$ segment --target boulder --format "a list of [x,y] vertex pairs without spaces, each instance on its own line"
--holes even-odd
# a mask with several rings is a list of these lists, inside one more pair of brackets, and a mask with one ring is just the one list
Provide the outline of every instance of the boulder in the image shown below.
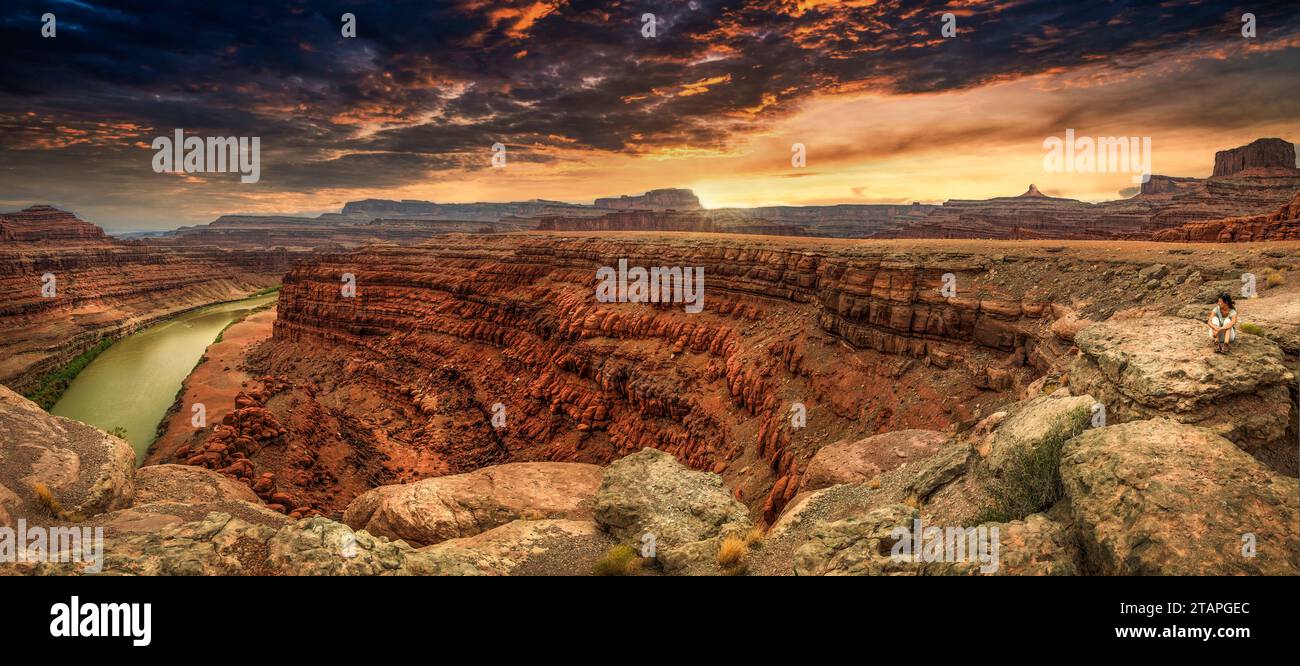
[[141,467],[136,471],[134,505],[166,501],[188,503],[203,503],[230,500],[238,500],[256,503],[260,500],[249,486],[206,468],[185,465],[166,464]]
[[[135,452],[126,441],[79,422],[50,415],[34,403],[0,385],[0,495],[0,526],[13,526],[19,518],[37,522],[84,518],[129,505],[134,495]],[[48,489],[57,507],[37,497],[39,484]]]
[[915,567],[911,559],[891,556],[891,552],[899,540],[899,530],[911,530],[916,510],[902,504],[892,504],[869,512],[862,516],[822,524],[813,530],[810,540],[794,552],[793,569],[795,574],[803,576],[836,575],[885,575],[915,573]]
[[482,573],[492,575],[591,575],[596,562],[616,544],[615,540],[603,531],[594,522],[557,519],[517,520],[472,536],[449,540],[420,549],[420,553],[469,563]]
[[201,520],[211,513],[225,513],[249,523],[277,528],[292,522],[288,516],[268,508],[258,500],[250,501],[239,499],[218,499],[211,501],[197,503],[167,500],[144,503],[137,502],[130,507],[97,515],[79,524],[80,526],[101,527],[105,529],[105,536],[111,539],[124,534],[135,534],[157,532],[165,528]]
[[691,470],[680,463],[671,455],[648,447],[616,461],[607,467],[596,498],[595,521],[620,542],[638,548],[652,541],[657,558],[666,573],[717,573],[715,558],[723,537],[742,536],[753,528],[746,507],[734,499],[733,494],[716,474]]
[[486,467],[469,473],[432,478],[411,484],[384,486],[370,490],[353,500],[344,513],[343,521],[353,528],[419,545],[428,545],[450,539],[474,535],[521,518],[539,518],[590,519],[597,490],[600,486],[602,470],[597,465],[547,462],[543,463],[512,463]]
[[456,553],[420,553],[403,542],[374,536],[320,516],[277,527],[249,522],[218,511],[203,518],[141,534],[123,535],[107,541],[101,572],[85,562],[47,562],[0,565],[0,574],[63,575],[90,573],[126,575],[480,575],[468,558]]
[[1075,339],[1081,352],[1070,368],[1070,385],[1073,393],[1089,393],[1105,406],[1108,424],[1162,417],[1211,429],[1283,473],[1296,474],[1295,438],[1288,436],[1288,428],[1295,420],[1295,408],[1287,387],[1296,380],[1276,343],[1254,335],[1240,335],[1228,355],[1215,354],[1204,323],[1176,317],[1155,317],[1139,320],[1102,322],[1082,330]]
[[1092,405],[1096,402],[1092,395],[1078,396],[1042,396],[1014,404],[989,432],[972,443],[982,458],[980,468],[996,477],[1003,477],[1009,469],[1048,446],[1057,447],[1089,425]]
[[[1026,520],[1006,523],[988,523],[973,527],[935,525],[920,521],[918,512],[904,504],[893,504],[869,512],[860,518],[851,518],[823,524],[813,530],[810,540],[795,552],[793,567],[796,575],[1072,575],[1078,574],[1078,551],[1066,527],[1039,514],[1030,515]],[[922,537],[918,549],[914,533],[919,527]]]
[[916,462],[936,452],[950,438],[947,434],[935,431],[914,429],[889,432],[854,441],[843,441],[820,448],[810,461],[801,478],[799,491],[804,492],[841,484],[860,483],[904,464]]
[[1300,490],[1297,479],[1278,475],[1225,439],[1208,430],[1161,418],[1130,422],[1086,431],[1066,444],[1059,469],[1089,574],[1225,575],[1236,574],[1293,575],[1300,573]]

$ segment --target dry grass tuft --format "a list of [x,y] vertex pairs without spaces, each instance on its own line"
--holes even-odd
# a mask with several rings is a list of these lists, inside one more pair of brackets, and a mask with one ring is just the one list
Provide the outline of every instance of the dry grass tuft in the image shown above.
[[54,517],[60,520],[75,522],[79,522],[83,519],[81,515],[77,513],[66,511],[59,500],[48,486],[48,485],[42,482],[37,482],[32,485],[38,500],[50,513]]
[[720,545],[716,560],[724,575],[742,575],[747,567],[747,558],[749,546],[745,538],[733,535],[724,538]]
[[601,576],[625,576],[636,575],[640,570],[643,564],[643,559],[639,557],[634,549],[625,545],[615,545],[601,559],[596,562],[593,568],[593,574]]

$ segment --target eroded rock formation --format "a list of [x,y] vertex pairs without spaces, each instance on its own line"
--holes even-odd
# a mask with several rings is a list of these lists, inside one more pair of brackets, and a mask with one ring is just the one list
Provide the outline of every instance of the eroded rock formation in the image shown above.
[[690,189],[669,189],[650,190],[641,195],[622,195],[617,197],[597,198],[594,203],[595,208],[646,210],[699,210],[701,206],[698,199]]
[[208,246],[162,249],[134,241],[120,241],[105,236],[99,228],[58,209],[38,206],[16,213],[0,214],[0,233],[7,238],[0,249],[0,289],[6,296],[0,307],[0,382],[22,392],[41,376],[56,369],[102,339],[119,336],[159,320],[202,305],[241,298],[257,290],[278,283],[280,273],[287,269],[291,258],[281,250],[228,251]]
[[1279,138],[1262,138],[1240,147],[1216,152],[1213,176],[1229,176],[1251,169],[1293,169],[1297,168],[1295,145]]
[[1289,202],[1272,212],[1262,215],[1234,217],[1190,223],[1179,227],[1159,231],[1153,236],[1154,240],[1168,242],[1246,242],[1300,240],[1300,189]]

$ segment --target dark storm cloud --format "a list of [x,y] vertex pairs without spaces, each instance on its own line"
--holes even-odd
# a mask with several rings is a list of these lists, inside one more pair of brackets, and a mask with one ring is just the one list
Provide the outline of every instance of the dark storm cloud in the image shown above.
[[[548,161],[547,147],[639,152],[666,145],[717,146],[733,134],[794,111],[815,92],[851,87],[898,93],[937,92],[1100,62],[1128,68],[1196,44],[1200,49],[1240,41],[1240,13],[1232,3],[1034,1],[830,3],[728,0],[605,2],[546,0],[427,2],[22,1],[7,4],[0,16],[0,148],[7,182],[14,166],[86,165],[91,179],[118,184],[122,173],[151,177],[148,151],[135,145],[179,127],[204,135],[263,136],[264,188],[309,192],[317,188],[394,186],[426,179],[432,170],[484,167],[494,141],[509,145],[513,161]],[[1282,3],[1260,3],[1255,12],[1261,42],[1295,34],[1300,16]],[[42,39],[39,17],[48,10],[58,16],[58,38]],[[955,12],[959,38],[940,38],[940,13]],[[356,14],[358,39],[340,37],[340,15]],[[658,37],[643,38],[641,14],[656,13]],[[0,182],[0,198],[14,198],[18,184]],[[31,175],[22,187],[35,189],[40,179]]]

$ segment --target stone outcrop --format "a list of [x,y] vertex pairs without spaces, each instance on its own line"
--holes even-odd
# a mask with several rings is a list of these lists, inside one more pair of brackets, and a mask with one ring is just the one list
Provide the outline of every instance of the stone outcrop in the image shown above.
[[1042,453],[1044,447],[1057,446],[1089,426],[1095,399],[1090,395],[1077,396],[1043,396],[1020,402],[1003,412],[998,412],[989,419],[997,424],[985,436],[971,436],[972,443],[981,458],[980,470],[1000,479],[1022,461]]
[[1113,575],[1295,575],[1300,569],[1300,491],[1295,478],[1278,475],[1211,431],[1160,417],[1089,430],[1065,445],[1060,471],[1084,553],[1087,573]]
[[811,491],[835,485],[863,483],[880,474],[910,462],[916,462],[934,453],[950,439],[950,435],[934,431],[909,429],[880,434],[852,442],[839,442],[820,448],[810,461],[800,479],[799,492]]
[[78,520],[130,505],[135,492],[134,471],[135,453],[127,442],[90,426],[66,418],[51,416],[35,404],[0,385],[0,527],[12,527],[20,517],[32,522],[51,523],[63,520]]
[[514,521],[472,536],[450,540],[422,549],[422,553],[470,563],[480,572],[489,575],[563,575],[568,576],[593,574],[593,567],[617,542],[593,522],[561,519],[524,519]]
[[[903,504],[893,504],[867,513],[860,518],[851,518],[822,525],[814,531],[809,541],[794,553],[793,570],[798,575],[1078,575],[1078,551],[1066,527],[1037,513],[1022,521],[978,525],[982,532],[969,528],[951,528],[962,533],[943,537],[942,550],[951,549],[951,557],[937,548],[919,553],[902,551],[898,546],[900,540],[910,539],[917,511]],[[958,538],[963,539],[962,550],[957,549]]]
[[1147,319],[1103,322],[1084,329],[1075,338],[1081,352],[1070,368],[1071,392],[1087,392],[1106,408],[1106,422],[1112,424],[1163,416],[1184,423],[1201,426],[1232,441],[1276,470],[1296,474],[1295,403],[1288,389],[1296,380],[1277,345],[1265,338],[1241,334],[1229,355],[1215,354],[1205,323],[1173,317],[1156,317]]
[[1297,167],[1295,146],[1291,143],[1277,138],[1262,138],[1240,147],[1216,152],[1213,176],[1230,176],[1249,169],[1268,168],[1295,169]]
[[718,475],[688,470],[670,455],[654,449],[645,449],[618,460],[607,467],[596,498],[595,519],[600,526],[620,542],[641,549],[649,545],[666,573],[697,573],[717,570],[715,558],[723,539],[728,536],[741,537],[753,527],[745,507],[736,501]]
[[342,520],[353,528],[419,545],[433,544],[455,538],[472,536],[518,519],[590,519],[597,490],[601,482],[601,468],[594,465],[571,463],[512,463],[489,467],[464,474],[438,477],[411,484],[382,486],[353,499]]
[[249,486],[222,475],[203,468],[181,465],[150,465],[138,469],[135,474],[135,485],[134,504],[158,502],[202,503],[233,500],[257,503],[259,499]]

